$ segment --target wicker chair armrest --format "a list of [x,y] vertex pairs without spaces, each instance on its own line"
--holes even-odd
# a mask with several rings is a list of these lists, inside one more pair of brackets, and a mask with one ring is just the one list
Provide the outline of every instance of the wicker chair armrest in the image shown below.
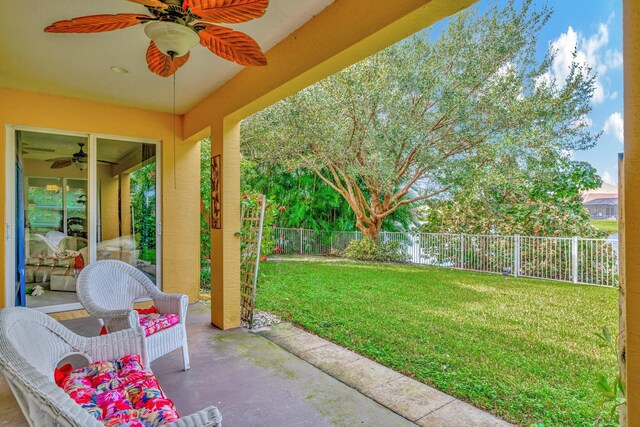
[[115,309],[111,310],[107,309],[100,309],[98,310],[94,309],[90,314],[94,317],[102,318],[106,319],[109,318],[126,317],[130,317],[132,313],[136,313],[135,310],[129,309]]
[[136,328],[128,329],[96,337],[87,338],[86,341],[84,351],[95,361],[113,360],[131,354],[135,354],[140,355],[143,366],[149,370],[149,363],[145,343],[145,332],[139,325]]
[[161,293],[153,297],[155,307],[157,308],[160,313],[170,313],[179,315],[181,323],[185,323],[188,305],[188,297],[183,294],[171,294]]
[[93,316],[100,318],[104,321],[108,331],[110,333],[133,328],[140,327],[138,311],[126,309],[120,309],[118,310],[104,310],[94,311]]
[[222,418],[218,409],[214,406],[209,406],[209,407],[189,415],[171,423],[166,424],[167,427],[220,427]]

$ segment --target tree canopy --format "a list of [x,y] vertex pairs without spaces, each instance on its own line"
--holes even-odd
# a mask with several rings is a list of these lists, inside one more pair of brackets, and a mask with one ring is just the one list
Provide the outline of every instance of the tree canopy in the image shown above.
[[376,242],[384,219],[402,207],[460,190],[467,184],[483,178],[506,157],[517,164],[546,156],[567,157],[566,150],[590,148],[600,135],[591,133],[584,118],[591,109],[590,102],[594,89],[594,73],[574,62],[565,81],[557,82],[548,72],[554,53],[549,50],[542,61],[536,60],[536,45],[538,34],[551,15],[549,7],[535,8],[531,0],[523,0],[519,6],[512,1],[504,8],[494,3],[484,15],[475,7],[454,15],[440,36],[431,35],[429,31],[418,33],[268,108],[246,120],[242,127],[242,151],[247,158],[291,171],[301,169],[314,174],[343,198],[354,213],[356,226]]
[[590,224],[588,212],[583,208],[581,192],[599,187],[603,183],[595,169],[587,163],[567,160],[563,158],[552,160],[553,164],[538,162],[524,166],[519,164],[512,158],[506,157],[491,168],[490,173],[459,189],[449,197],[429,200],[424,210],[423,223],[419,229],[424,232],[478,234],[487,234],[570,237],[575,236],[599,238],[606,235]]

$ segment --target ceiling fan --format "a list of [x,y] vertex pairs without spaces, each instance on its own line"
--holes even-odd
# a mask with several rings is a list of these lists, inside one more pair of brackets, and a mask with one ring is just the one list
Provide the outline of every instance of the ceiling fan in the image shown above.
[[[70,166],[74,164],[82,171],[86,170],[88,163],[88,155],[83,151],[84,143],[78,143],[80,150],[69,157],[61,157],[49,159],[45,160],[48,162],[53,162],[50,167],[53,169],[59,169],[64,168]],[[100,163],[112,165],[117,165],[118,163],[102,160],[96,160]]]
[[55,151],[54,149],[48,148],[44,148],[31,146],[31,144],[24,142],[22,142],[21,147],[22,147],[21,151],[22,155],[30,154],[35,151],[35,152],[54,153]]
[[186,63],[189,57],[189,52],[198,42],[215,54],[227,60],[246,66],[262,66],[267,64],[267,60],[256,41],[244,33],[214,24],[225,23],[233,24],[245,22],[264,15],[269,4],[269,0],[127,0],[147,7],[151,15],[125,13],[121,14],[85,16],[56,22],[45,28],[45,32],[60,33],[95,33],[121,29],[145,23],[144,31],[151,40],[146,55],[149,70],[163,77],[170,76]]

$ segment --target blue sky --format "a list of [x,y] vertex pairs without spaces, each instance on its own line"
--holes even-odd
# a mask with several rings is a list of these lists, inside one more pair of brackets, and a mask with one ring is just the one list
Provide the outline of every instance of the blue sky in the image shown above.
[[[550,71],[559,80],[564,80],[571,62],[574,48],[578,48],[578,60],[584,62],[597,72],[598,76],[595,93],[592,102],[592,111],[586,119],[594,133],[603,132],[596,146],[591,149],[572,153],[574,160],[586,161],[593,165],[606,183],[617,184],[618,154],[623,151],[623,97],[622,46],[622,0],[534,0],[534,4],[551,6],[555,12],[541,32],[538,44],[538,54],[541,60],[551,45],[559,52]],[[479,4],[482,10],[491,3],[486,0],[481,0]],[[434,25],[435,32],[439,33],[443,23]],[[507,0],[498,0],[500,4],[507,4]]]
[[[589,116],[593,132],[604,131],[597,145],[593,149],[574,152],[575,160],[587,161],[595,167],[606,182],[617,184],[617,154],[623,151],[623,95],[622,46],[622,0],[557,0],[548,2],[554,9],[554,15],[541,33],[539,51],[541,56],[551,42],[560,50],[555,66],[560,66],[571,58],[565,58],[576,44],[588,64],[598,72],[598,87],[592,103],[593,109]],[[543,1],[535,0],[543,5]]]

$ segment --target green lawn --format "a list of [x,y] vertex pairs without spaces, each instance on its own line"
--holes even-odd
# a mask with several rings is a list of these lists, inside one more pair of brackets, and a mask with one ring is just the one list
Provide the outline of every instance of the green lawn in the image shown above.
[[430,267],[323,261],[285,261],[261,263],[261,281],[256,302],[258,309],[270,311],[321,336],[520,425],[568,426],[617,425],[613,417],[595,405],[598,398],[595,389],[597,372],[615,375],[615,359],[606,349],[600,346],[594,335],[606,325],[613,331],[617,330],[617,289],[515,278]]
[[153,264],[157,263],[156,262],[156,250],[154,249],[146,249],[142,248],[140,252],[140,259],[147,261]]
[[591,224],[595,227],[603,231],[605,231],[611,234],[619,232],[618,231],[618,222],[615,220],[590,220]]

